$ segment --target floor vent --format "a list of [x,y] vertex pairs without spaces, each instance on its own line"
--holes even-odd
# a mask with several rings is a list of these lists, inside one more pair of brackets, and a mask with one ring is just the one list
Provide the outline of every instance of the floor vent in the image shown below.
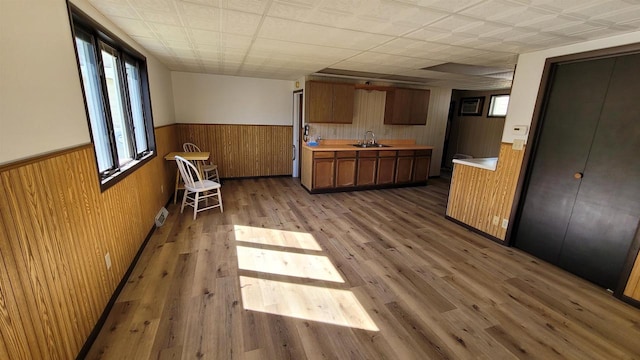
[[155,219],[155,223],[157,227],[161,227],[164,224],[166,219],[168,215],[168,210],[164,207],[163,206],[157,215],[156,215]]

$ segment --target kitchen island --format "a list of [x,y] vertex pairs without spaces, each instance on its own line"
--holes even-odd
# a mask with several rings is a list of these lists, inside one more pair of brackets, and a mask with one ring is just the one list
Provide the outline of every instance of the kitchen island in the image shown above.
[[415,145],[415,140],[389,140],[381,141],[379,147],[362,147],[354,146],[358,140],[322,140],[318,146],[309,146],[305,144],[302,147],[302,159],[301,183],[310,193],[362,190],[406,186],[426,185],[429,174],[429,169],[433,146]]

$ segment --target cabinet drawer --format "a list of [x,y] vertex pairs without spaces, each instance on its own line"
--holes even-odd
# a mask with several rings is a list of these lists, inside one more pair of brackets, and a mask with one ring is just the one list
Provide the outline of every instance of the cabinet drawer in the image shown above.
[[362,158],[374,158],[378,156],[378,151],[370,151],[366,150],[368,151],[360,151],[359,153],[359,157]]
[[379,151],[379,156],[382,157],[395,157],[396,155],[396,151]]
[[336,157],[339,158],[355,158],[356,156],[356,151],[337,151],[336,153]]
[[327,152],[314,152],[314,158],[333,158],[335,153],[331,151]]
[[428,150],[416,150],[415,153],[416,156],[430,156],[432,154],[432,150],[430,149],[426,149]]
[[400,150],[402,151],[398,151],[398,156],[414,156],[415,152],[414,150]]

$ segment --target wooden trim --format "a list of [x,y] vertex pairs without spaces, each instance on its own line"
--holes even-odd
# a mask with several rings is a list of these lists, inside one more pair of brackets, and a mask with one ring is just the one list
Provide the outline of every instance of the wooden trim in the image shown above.
[[396,87],[388,86],[375,85],[359,84],[355,84],[355,89],[358,90],[371,90],[384,91],[386,92],[391,91],[395,91]]
[[182,125],[203,126],[252,126],[273,127],[289,127],[293,128],[293,125],[281,125],[259,124],[238,124],[216,123],[176,123],[172,125],[174,125],[178,126]]
[[458,220],[447,215],[445,215],[445,219],[446,219],[461,226],[470,231],[480,235],[486,238],[504,246],[506,246],[504,242],[500,239],[494,236],[480,230],[462,222]]
[[8,171],[13,169],[32,164],[52,158],[79,151],[83,150],[87,148],[93,148],[93,143],[85,143],[87,144],[78,145],[68,148],[45,153],[43,154],[37,155],[24,159],[2,165],[0,165],[0,172]]
[[622,296],[618,298],[621,298],[619,299],[635,307],[640,309],[640,300],[637,300],[632,298],[625,295]]
[[156,127],[154,127],[154,130],[162,129],[164,128],[178,125],[177,123],[173,123],[171,124],[163,125]]
[[[620,278],[614,293],[615,296],[621,298],[630,296],[625,294],[634,266],[640,267],[640,222],[639,222],[634,238],[628,252],[627,258],[624,265],[622,269]],[[639,299],[631,298],[637,300],[635,301],[640,301],[640,297]],[[636,285],[640,287],[640,284]]]

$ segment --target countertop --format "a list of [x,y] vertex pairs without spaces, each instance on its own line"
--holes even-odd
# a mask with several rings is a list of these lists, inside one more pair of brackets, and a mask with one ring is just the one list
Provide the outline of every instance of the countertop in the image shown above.
[[496,170],[498,159],[496,156],[491,158],[485,158],[463,159],[453,159],[453,163],[469,166],[475,167],[492,171]]
[[357,143],[357,140],[322,140],[320,144],[316,146],[309,146],[303,143],[302,147],[312,151],[385,151],[408,150],[429,150],[434,148],[433,146],[417,145],[412,141],[402,140],[379,141],[379,143],[390,146],[388,147],[378,147],[362,148],[351,145]]

